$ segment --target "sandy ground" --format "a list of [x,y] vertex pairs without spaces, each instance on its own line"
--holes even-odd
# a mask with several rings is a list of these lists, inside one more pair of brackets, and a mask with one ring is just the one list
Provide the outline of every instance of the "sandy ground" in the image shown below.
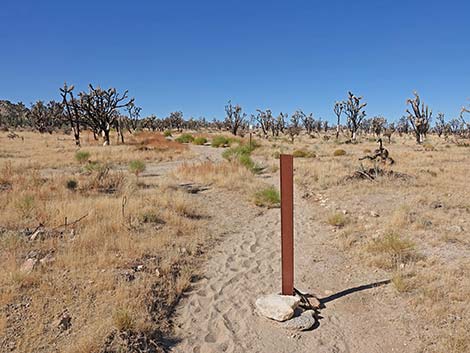
[[[258,209],[239,195],[212,190],[198,194],[207,204],[207,212],[212,218],[210,231],[221,240],[210,254],[202,276],[178,307],[175,320],[176,334],[181,340],[170,349],[175,352],[374,352],[417,352],[421,343],[412,313],[406,311],[389,284],[373,285],[387,279],[385,272],[359,267],[331,242],[331,230],[317,218],[315,208],[319,206],[296,195],[295,206],[295,288],[317,294],[324,306],[319,312],[319,320],[312,330],[296,334],[286,331],[275,322],[258,316],[255,312],[254,302],[260,295],[280,292],[280,209]],[[204,158],[218,159],[214,154],[215,149],[199,147],[197,151]],[[278,174],[263,176],[270,183],[277,185],[279,178]]]

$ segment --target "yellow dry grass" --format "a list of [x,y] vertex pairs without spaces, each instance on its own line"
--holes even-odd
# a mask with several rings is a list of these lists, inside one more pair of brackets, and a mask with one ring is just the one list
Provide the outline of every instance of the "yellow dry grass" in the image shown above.
[[[201,207],[190,195],[163,185],[142,189],[125,170],[116,170],[116,165],[137,157],[153,161],[166,160],[185,155],[186,148],[167,143],[164,149],[139,151],[133,146],[86,146],[94,160],[109,164],[111,168],[105,175],[95,171],[88,172],[73,158],[75,150],[71,137],[20,133],[26,139],[10,141],[0,135],[0,296],[0,350],[13,348],[15,352],[93,352],[98,350],[114,332],[128,331],[135,335],[143,334],[153,340],[158,332],[169,332],[166,316],[195,273],[194,255],[204,243],[203,220],[200,216]],[[61,328],[60,319],[65,314],[70,316],[73,330]],[[29,258],[37,262],[31,271],[26,271],[22,266]],[[71,178],[78,180],[78,186],[75,190],[67,189],[66,182]],[[111,344],[125,351],[125,343],[113,338]],[[143,144],[153,146],[159,143],[152,140]],[[30,239],[38,227],[40,231],[35,239]]]

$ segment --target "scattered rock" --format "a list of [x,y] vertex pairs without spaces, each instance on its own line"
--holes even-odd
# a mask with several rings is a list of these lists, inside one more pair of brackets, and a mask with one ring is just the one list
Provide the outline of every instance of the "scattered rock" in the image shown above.
[[462,227],[458,225],[453,225],[448,228],[449,231],[456,233],[460,233],[464,231],[463,227]]
[[298,306],[300,302],[300,297],[282,295],[272,294],[257,299],[255,304],[257,309],[258,313],[268,318],[278,321],[284,321],[290,319],[294,315],[294,311]]
[[56,326],[62,331],[64,331],[68,330],[71,326],[72,325],[71,321],[72,319],[70,315],[66,312],[64,312],[61,316],[56,322]]
[[44,232],[44,230],[43,229],[39,229],[37,230],[30,236],[30,240],[34,240],[40,237]]
[[370,216],[373,217],[379,217],[379,214],[378,213],[374,211],[370,211]]
[[37,259],[33,258],[28,258],[22,265],[20,269],[21,272],[27,274],[31,273],[38,261]]
[[307,330],[311,328],[312,328],[316,321],[315,317],[315,313],[314,310],[308,310],[303,312],[300,316],[295,317],[283,323],[282,322],[282,327],[288,330],[301,331]]
[[438,201],[435,201],[431,203],[430,206],[430,207],[435,209],[440,208],[444,207],[443,206],[443,203]]
[[48,254],[45,256],[40,260],[39,261],[41,265],[45,265],[53,263],[55,260],[54,256],[52,254]]

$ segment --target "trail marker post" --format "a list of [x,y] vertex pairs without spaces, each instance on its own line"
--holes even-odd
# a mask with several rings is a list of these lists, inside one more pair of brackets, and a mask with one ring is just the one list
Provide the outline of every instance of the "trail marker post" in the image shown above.
[[294,232],[293,213],[293,156],[281,154],[280,157],[280,172],[281,206],[281,251],[282,273],[282,295],[294,295],[294,251],[293,236]]

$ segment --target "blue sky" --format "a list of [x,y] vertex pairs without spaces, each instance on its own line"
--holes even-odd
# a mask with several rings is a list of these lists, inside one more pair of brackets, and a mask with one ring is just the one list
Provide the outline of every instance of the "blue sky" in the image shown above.
[[58,89],[66,81],[83,90],[89,82],[103,87],[114,86],[121,90],[127,89],[143,109],[142,115],[155,114],[162,118],[175,109],[183,111],[185,116],[223,117],[226,100],[241,104],[249,114],[258,108],[291,113],[299,108],[325,119],[333,119],[332,106],[334,101],[345,98],[348,90],[365,97],[368,116],[383,115],[394,120],[404,114],[406,100],[416,89],[435,112],[442,111],[449,118],[457,116],[462,105],[470,103],[470,2],[466,1],[360,0],[352,1],[111,1],[19,1],[2,0],[0,16],[0,98],[28,103],[38,100],[60,99]]

